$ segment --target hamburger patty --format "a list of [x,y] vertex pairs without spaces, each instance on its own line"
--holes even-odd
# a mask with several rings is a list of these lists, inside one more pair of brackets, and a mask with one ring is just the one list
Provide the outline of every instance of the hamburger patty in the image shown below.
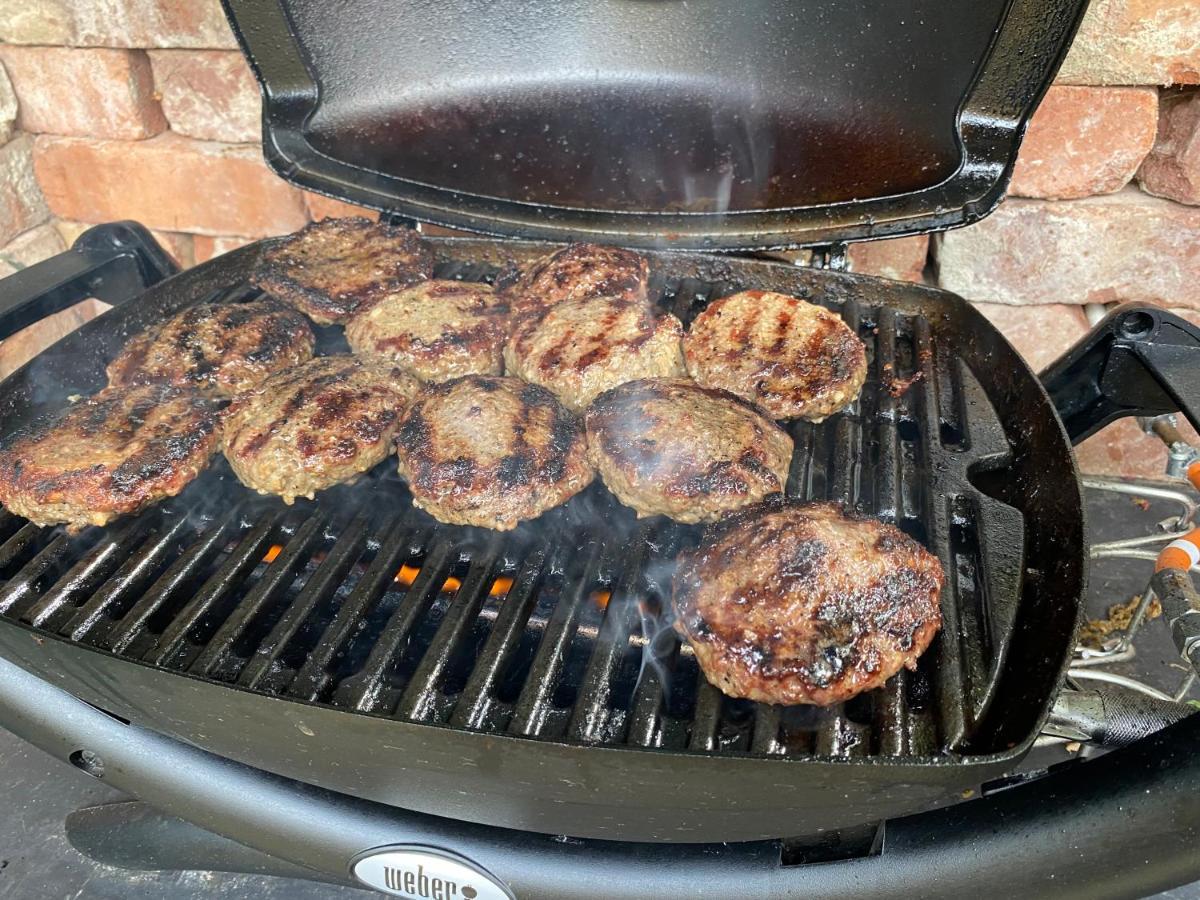
[[369,308],[384,296],[432,276],[434,260],[432,251],[414,230],[353,217],[349,218],[328,218],[312,223],[264,253],[251,281],[266,292],[300,310],[319,324],[340,323]]
[[679,320],[669,313],[658,313],[647,302],[610,297],[567,299],[545,311],[539,318],[530,318],[516,325],[503,351],[507,372],[550,389],[567,408],[580,412],[601,392],[633,379],[686,374],[681,349],[683,330]]
[[505,316],[492,287],[486,284],[432,279],[386,296],[371,309],[351,319],[345,328],[346,338],[353,351],[359,355],[383,357],[407,368],[423,380],[437,382],[468,374],[500,375],[503,371],[502,351],[506,327]]
[[8,510],[42,526],[65,523],[71,533],[89,525],[104,525],[115,517],[136,513],[163,498],[176,495],[203,470],[218,447],[221,412],[216,402],[191,389],[165,385],[106,388],[91,398],[76,403],[54,421],[17,436],[0,453],[0,501]]
[[896,528],[875,520],[849,518],[831,503],[766,505],[740,514],[693,552],[682,555],[672,586],[677,630],[688,640],[707,679],[728,695],[767,703],[830,705],[878,687],[903,667],[913,669],[942,623],[938,599],[944,576],[938,559]]
[[661,514],[686,523],[715,521],[727,513],[784,491],[794,441],[758,408],[726,391],[704,388],[684,378],[656,378],[625,383],[598,396],[585,415],[590,460],[615,496],[642,516]]
[[442,522],[507,530],[566,501],[588,485],[595,475],[588,461],[581,421],[561,406],[548,390],[511,378],[471,375],[425,388],[405,414],[396,440],[400,474],[408,481],[415,504]]
[[600,297],[618,297],[631,300],[646,301],[649,276],[648,260],[636,252],[617,247],[585,243],[574,243],[544,256],[523,269],[502,289],[516,319],[537,315],[548,308],[563,301]]
[[688,372],[701,385],[726,389],[762,406],[777,419],[800,417],[817,423],[854,400],[866,379],[867,365],[865,346],[841,318],[826,309],[783,294],[752,289],[713,301],[693,322],[683,345]]
[[312,498],[317,491],[356,477],[387,457],[403,411],[420,386],[417,380],[399,368],[379,362],[364,361],[348,356],[320,357],[270,377],[256,388],[238,397],[229,409],[223,432],[225,455],[241,482],[262,494],[279,494],[288,505],[298,496]]
[[107,370],[111,385],[138,385],[162,383],[186,384],[218,397],[230,397],[251,387],[273,373],[308,360],[313,354],[314,336],[304,316],[276,301],[266,300],[242,304],[203,304],[191,307],[130,340]]

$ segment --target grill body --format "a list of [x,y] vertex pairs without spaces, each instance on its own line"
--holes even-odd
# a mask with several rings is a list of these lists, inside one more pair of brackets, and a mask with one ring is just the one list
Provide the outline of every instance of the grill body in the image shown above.
[[[728,700],[707,684],[663,620],[672,556],[699,538],[699,530],[654,520],[638,523],[597,485],[560,510],[509,535],[442,526],[414,510],[387,463],[366,479],[290,509],[242,490],[221,463],[159,511],[76,537],[0,519],[0,645],[5,655],[105,711],[244,763],[353,796],[473,822],[573,836],[683,842],[749,840],[850,825],[947,803],[1011,766],[1032,743],[1067,659],[1083,586],[1082,543],[1081,499],[1065,435],[1041,386],[1001,337],[958,297],[924,288],[767,262],[662,254],[654,258],[664,302],[687,320],[710,298],[747,287],[786,291],[837,308],[870,347],[871,375],[859,403],[818,426],[799,424],[788,492],[794,497],[832,500],[892,520],[937,551],[947,572],[943,632],[917,669],[881,690],[828,710],[778,708]],[[0,386],[0,416],[18,425],[102,385],[104,364],[130,335],[195,301],[246,299],[245,277],[262,246],[250,247],[174,277],[69,336]],[[476,240],[440,240],[441,275],[482,278],[511,256],[537,253],[538,247]],[[339,333],[322,333],[326,351],[338,349]]]

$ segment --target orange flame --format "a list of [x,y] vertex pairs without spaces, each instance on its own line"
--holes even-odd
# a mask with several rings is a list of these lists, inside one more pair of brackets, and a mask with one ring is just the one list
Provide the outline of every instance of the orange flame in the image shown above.
[[284,546],[281,545],[276,544],[271,546],[263,558],[262,562],[269,564],[275,561],[275,560],[280,554]]
[[513,579],[508,577],[501,576],[496,579],[489,591],[489,595],[493,597],[506,596],[513,584]]
[[[394,578],[394,582],[409,587],[414,583],[421,569],[410,565],[404,564],[396,574]],[[441,592],[456,592],[461,586],[461,581],[452,576],[446,578],[441,588]]]
[[592,602],[602,611],[606,609],[611,597],[611,592],[607,591],[597,591],[592,593],[591,598]]

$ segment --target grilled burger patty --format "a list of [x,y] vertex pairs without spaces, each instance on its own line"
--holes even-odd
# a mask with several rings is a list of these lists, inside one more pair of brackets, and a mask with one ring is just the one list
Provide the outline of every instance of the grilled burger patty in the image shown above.
[[227,398],[253,386],[271,374],[310,359],[313,353],[314,336],[304,316],[272,299],[242,304],[198,304],[131,339],[107,370],[111,385],[138,385],[168,383],[191,385],[208,394]]
[[793,445],[792,439],[755,406],[723,390],[704,388],[685,378],[654,378],[628,382],[601,394],[586,411],[586,429],[590,459],[608,487],[620,501],[644,516],[662,514],[685,523],[712,522],[733,511],[784,491]]
[[312,223],[264,253],[250,281],[261,289],[305,313],[314,321],[321,324],[340,323],[369,308],[385,295],[432,276],[434,261],[433,252],[414,230],[355,218],[328,218]]
[[504,312],[491,285],[447,280],[429,280],[386,296],[369,310],[351,319],[344,330],[351,349],[359,355],[382,357],[400,364],[424,380],[437,382],[467,374],[500,375],[503,371],[502,351],[506,327]]
[[595,298],[584,297],[561,301],[538,317],[517,323],[503,351],[507,372],[552,390],[566,407],[580,413],[597,395],[612,387],[633,379],[686,374],[681,349],[683,330],[679,320],[668,313],[659,313],[646,302],[612,297]]
[[192,389],[166,385],[108,387],[93,397],[76,403],[53,422],[16,437],[0,453],[0,502],[9,510],[41,526],[66,523],[72,533],[88,525],[104,525],[115,517],[136,513],[163,498],[176,495],[205,468],[218,447],[221,412],[217,403]]
[[548,390],[511,378],[471,375],[425,388],[405,414],[396,440],[400,474],[408,481],[415,504],[442,522],[507,530],[566,501],[588,485],[595,475],[587,459],[582,425]]
[[762,406],[777,419],[796,417],[818,422],[855,400],[866,378],[867,364],[864,344],[835,313],[792,297],[774,292],[750,290],[713,301],[694,321],[683,343],[688,373],[701,385],[726,389]]
[[229,409],[223,432],[225,456],[243,484],[263,494],[279,494],[288,505],[298,496],[312,498],[317,491],[356,477],[387,457],[403,411],[420,386],[418,380],[397,367],[347,356],[320,357],[270,377],[256,388],[238,397]]
[[598,244],[574,243],[546,255],[517,273],[515,280],[509,280],[502,292],[516,319],[537,315],[549,307],[565,301],[599,297],[619,297],[631,300],[646,301],[650,267],[646,258],[630,250]]
[[728,695],[774,704],[834,704],[881,685],[904,666],[912,670],[942,623],[937,597],[945,579],[938,559],[894,527],[872,519],[849,519],[833,503],[765,505],[739,515],[693,552],[682,555],[672,586],[677,630],[688,640],[707,679]]

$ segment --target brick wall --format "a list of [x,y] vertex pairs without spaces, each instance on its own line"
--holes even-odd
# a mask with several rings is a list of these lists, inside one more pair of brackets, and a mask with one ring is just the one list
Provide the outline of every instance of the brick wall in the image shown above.
[[[259,151],[258,92],[215,0],[0,0],[0,276],[60,250],[89,224],[134,217],[150,227],[185,267],[261,237],[291,231],[311,219],[354,209],[295,189],[267,170]],[[1136,300],[1159,304],[1200,322],[1200,4],[1194,0],[1095,0],[1058,80],[1033,121],[1005,204],[980,224],[930,239],[920,237],[851,247],[854,270],[940,284],[967,297],[1011,339],[1036,369],[1045,365],[1087,330],[1086,305]],[[1161,447],[1127,422],[1108,429],[1081,447],[1080,462],[1087,471],[1158,476],[1165,458]],[[91,301],[0,345],[0,375],[103,308]]]

